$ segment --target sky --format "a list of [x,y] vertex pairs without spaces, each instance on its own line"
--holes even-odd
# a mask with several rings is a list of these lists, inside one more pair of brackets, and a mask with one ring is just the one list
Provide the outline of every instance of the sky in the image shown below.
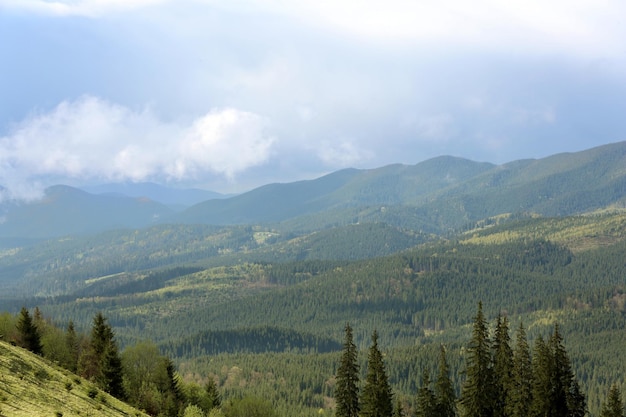
[[414,164],[443,154],[499,164],[519,159],[538,158],[626,140],[626,3],[622,0],[63,0],[0,0],[0,186],[0,199],[32,200],[42,195],[43,188],[55,184],[82,186],[114,182],[154,182],[176,187],[194,187],[227,193],[242,192],[264,184],[310,179],[347,167],[366,169],[395,163]]

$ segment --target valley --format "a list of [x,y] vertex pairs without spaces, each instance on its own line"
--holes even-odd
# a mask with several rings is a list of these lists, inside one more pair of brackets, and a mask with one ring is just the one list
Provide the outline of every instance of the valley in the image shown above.
[[[60,218],[36,233],[17,222],[24,210],[0,227],[0,309],[14,315],[23,307],[35,308],[61,329],[71,320],[81,332],[88,333],[93,317],[100,312],[107,317],[122,350],[150,340],[162,354],[171,358],[183,380],[202,384],[213,378],[224,399],[253,396],[269,400],[278,416],[333,414],[335,378],[346,322],[352,326],[363,378],[371,333],[377,330],[394,395],[406,411],[414,409],[424,369],[435,375],[439,346],[446,346],[455,389],[460,395],[472,322],[479,301],[483,303],[490,327],[498,315],[506,315],[513,330],[523,323],[531,343],[541,336],[547,339],[556,323],[560,326],[575,372],[586,396],[590,415],[597,416],[612,383],[624,384],[626,327],[626,142],[572,154],[563,154],[540,160],[517,161],[501,166],[443,157],[410,167],[396,165],[368,171],[348,170],[306,182],[269,185],[238,196],[209,200],[175,213],[167,211],[168,221],[143,223],[113,229],[109,221],[101,223],[106,230],[56,235],[67,220]],[[94,225],[111,213],[92,213]],[[0,327],[0,335],[11,331]]]

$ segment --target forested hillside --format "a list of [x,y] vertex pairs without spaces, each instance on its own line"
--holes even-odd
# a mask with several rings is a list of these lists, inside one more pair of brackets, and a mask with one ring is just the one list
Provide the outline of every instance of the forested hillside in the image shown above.
[[[622,382],[626,369],[621,353],[625,335],[626,213],[608,212],[574,217],[502,216],[481,221],[476,228],[447,240],[407,240],[405,247],[417,245],[394,254],[358,260],[345,255],[355,250],[346,240],[352,229],[339,228],[318,243],[320,249],[337,239],[337,250],[315,251],[317,235],[293,238],[258,228],[192,228],[179,236],[166,227],[134,233],[135,243],[129,244],[129,235],[110,234],[122,243],[109,259],[97,256],[98,247],[82,252],[85,263],[69,261],[78,257],[66,251],[66,263],[60,263],[55,287],[68,289],[54,298],[4,300],[5,305],[19,310],[19,303],[30,303],[60,324],[74,320],[78,328],[86,329],[95,313],[105,312],[123,348],[148,339],[157,343],[162,353],[173,359],[185,379],[200,382],[213,375],[226,396],[255,395],[271,399],[285,416],[293,410],[312,415],[320,408],[332,410],[332,381],[343,334],[343,323],[350,322],[354,328],[354,341],[361,352],[369,347],[371,332],[376,329],[389,368],[390,384],[408,408],[414,407],[423,369],[435,372],[438,345],[448,346],[451,377],[458,391],[463,381],[464,349],[477,303],[482,301],[490,321],[500,313],[509,318],[511,330],[524,323],[531,344],[539,336],[547,337],[558,322],[592,414],[596,416],[610,384]],[[398,231],[388,226],[364,225],[355,229],[355,236],[390,236],[389,242],[398,242]],[[109,275],[91,275],[89,280],[78,280],[90,259]],[[109,270],[106,262],[131,265],[126,256],[138,262],[135,272]],[[196,256],[181,250],[191,233],[199,233]],[[147,244],[153,234],[171,238],[172,247]],[[43,253],[32,247],[21,252],[40,256],[42,266],[52,265]],[[223,246],[204,259],[211,239]],[[317,255],[304,259],[298,245]],[[146,270],[151,258],[162,266]],[[45,277],[32,279],[34,285]]]
[[[47,239],[4,239],[0,257],[0,320],[0,339],[22,343],[16,335],[16,315],[37,308],[40,324],[49,330],[47,343],[60,340],[57,331],[72,324],[80,334],[88,334],[94,317],[105,316],[123,356],[137,353],[137,347],[169,361],[169,378],[196,387],[213,381],[228,405],[246,407],[261,397],[278,416],[297,415],[314,416],[335,412],[336,375],[346,323],[350,323],[362,381],[366,380],[368,351],[373,342],[383,355],[392,394],[407,416],[413,416],[429,393],[425,375],[436,376],[439,354],[444,346],[457,405],[461,406],[476,308],[482,302],[489,343],[494,341],[498,320],[506,318],[511,339],[522,325],[530,346],[559,334],[591,416],[598,416],[611,386],[620,387],[626,374],[626,278],[625,143],[620,143],[582,152],[496,166],[451,158],[437,158],[412,167],[397,165],[369,171],[345,170],[314,181],[269,185],[236,197],[203,203],[180,215],[183,223],[168,223]],[[219,217],[222,224],[184,223],[184,216],[192,213],[198,223]],[[177,404],[194,405],[194,393]],[[54,357],[60,364],[68,358]]]

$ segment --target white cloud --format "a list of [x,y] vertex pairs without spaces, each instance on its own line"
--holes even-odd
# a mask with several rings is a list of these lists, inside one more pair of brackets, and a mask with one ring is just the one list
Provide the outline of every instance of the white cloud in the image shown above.
[[52,112],[31,116],[7,136],[0,138],[0,184],[6,187],[4,198],[32,198],[41,192],[43,178],[86,180],[123,180],[138,181],[150,179],[166,179],[186,180],[213,173],[231,178],[251,167],[262,164],[268,160],[274,140],[266,134],[267,121],[259,115],[234,109],[213,110],[188,126],[162,122],[153,116],[149,110],[137,111],[93,97],[85,97],[75,101],[60,103]]
[[227,109],[217,112],[212,112],[197,120],[192,127],[188,129],[180,143],[177,160],[172,174],[178,177],[183,177],[195,172],[202,172],[208,169],[224,174],[231,179],[237,172],[244,171],[249,167],[261,164],[270,157],[271,146],[274,140],[264,134],[266,121],[258,115],[233,109]]
[[246,0],[235,2],[216,0],[206,0],[201,2],[231,10],[245,12],[265,10],[338,32],[371,40],[398,42],[452,44],[484,48],[513,49],[543,53],[547,51],[566,50],[568,54],[605,55],[623,54],[626,36],[626,28],[623,23],[623,18],[626,14],[626,4],[621,0],[523,0],[480,0],[474,1],[456,0],[313,0],[290,2],[279,0]]

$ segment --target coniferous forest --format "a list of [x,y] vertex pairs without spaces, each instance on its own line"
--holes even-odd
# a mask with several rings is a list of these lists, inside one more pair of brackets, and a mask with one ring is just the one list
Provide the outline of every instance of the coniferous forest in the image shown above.
[[[485,416],[489,417],[548,416],[623,416],[626,365],[626,215],[617,170],[604,179],[611,183],[591,193],[612,204],[589,211],[590,201],[578,192],[559,194],[559,186],[579,186],[564,167],[526,163],[476,176],[449,189],[436,189],[423,201],[416,196],[412,206],[395,203],[393,191],[412,196],[399,185],[408,182],[374,172],[361,176],[349,171],[340,176],[359,179],[340,189],[352,200],[342,200],[335,188],[317,203],[332,208],[302,212],[299,216],[249,224],[162,223],[143,228],[108,230],[101,233],[47,238],[7,238],[0,241],[0,342],[17,345],[153,416],[392,416]],[[272,219],[272,204],[300,203],[300,199],[281,196],[279,186],[267,188],[277,197],[262,215]],[[498,201],[501,192],[536,211],[501,212],[509,201]],[[254,209],[238,205],[256,193],[229,201],[208,204],[214,211],[227,204],[252,216]],[[593,157],[590,169],[576,168],[576,172],[605,172],[600,159]],[[371,202],[381,183],[387,192],[384,205]],[[332,175],[311,189],[319,193],[333,181]],[[7,395],[0,393],[0,413],[8,413]],[[535,182],[538,175],[559,171],[557,175]],[[282,215],[296,209],[282,206]],[[187,213],[202,214],[201,206]]]
[[[424,367],[421,374],[413,380],[414,392],[408,396],[403,392],[395,393],[390,383],[391,357],[386,359],[378,344],[378,332],[373,330],[365,361],[360,360],[351,325],[347,323],[344,328],[344,341],[340,351],[327,358],[334,373],[325,376],[332,387],[325,393],[333,404],[332,411],[337,417],[380,416],[439,416],[444,417],[467,416],[585,416],[588,412],[588,400],[575,373],[558,322],[546,337],[539,335],[530,347],[524,323],[520,323],[512,339],[507,316],[498,315],[491,327],[484,314],[483,305],[480,301],[471,325],[471,336],[462,348],[464,359],[459,375],[452,375],[448,358],[450,349],[441,343],[432,376],[428,367]],[[214,377],[210,375],[202,385],[192,381],[185,381],[170,358],[161,354],[155,344],[148,341],[129,346],[120,354],[114,332],[102,313],[95,314],[89,335],[77,333],[71,320],[65,330],[54,326],[42,316],[37,307],[32,315],[23,307],[17,316],[3,318],[14,322],[15,330],[10,341],[93,382],[104,391],[151,415],[273,416],[281,414],[272,403],[254,395],[236,396],[228,395],[228,401],[223,403],[223,395]],[[618,381],[613,381],[603,400],[599,417],[625,416]],[[318,414],[326,412],[322,404]],[[307,389],[306,385],[301,382],[300,389]]]

